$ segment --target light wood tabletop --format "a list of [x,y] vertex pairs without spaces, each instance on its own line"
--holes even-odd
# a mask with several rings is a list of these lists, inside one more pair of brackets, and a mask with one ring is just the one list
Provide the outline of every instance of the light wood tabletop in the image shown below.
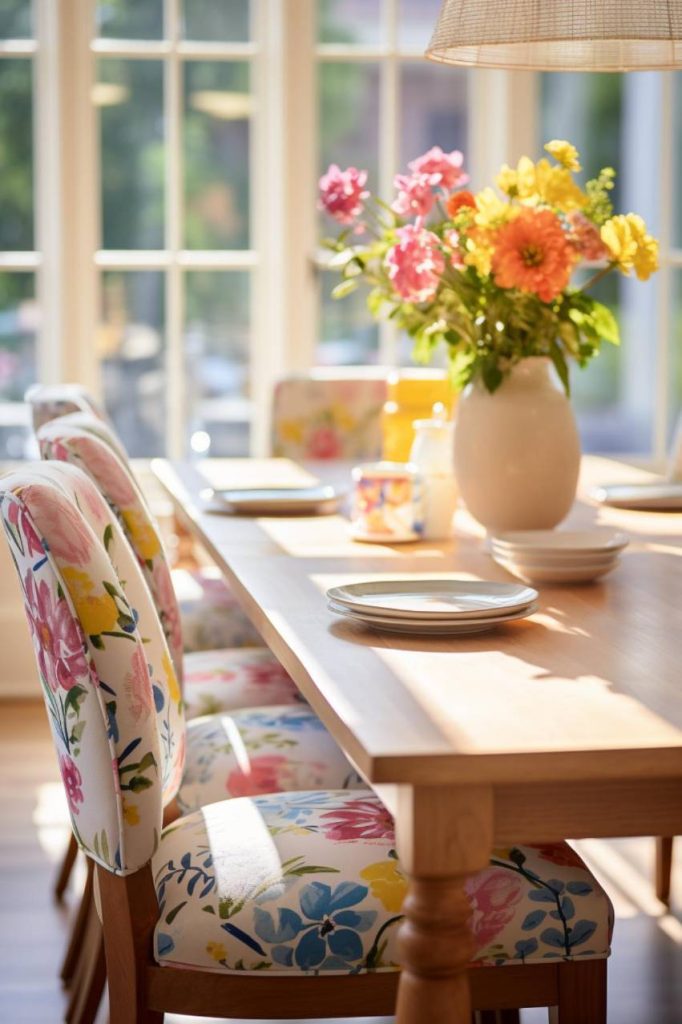
[[[632,539],[615,571],[594,585],[541,586],[537,613],[484,634],[456,637],[406,637],[377,633],[329,611],[324,593],[331,586],[355,580],[424,576],[512,580],[488,555],[481,529],[464,513],[457,513],[455,537],[446,543],[371,545],[352,542],[344,516],[246,518],[212,512],[207,488],[304,483],[313,476],[348,482],[348,467],[296,466],[283,460],[212,460],[197,465],[156,461],[152,466],[182,515],[212,553],[255,625],[339,742],[395,815],[399,855],[411,881],[398,1009],[399,1024],[459,1024],[469,1020],[465,969],[469,952],[460,921],[453,923],[436,914],[425,931],[423,901],[442,899],[459,888],[467,875],[485,866],[493,842],[533,842],[592,836],[682,833],[682,644],[682,514],[627,512],[578,501],[567,526],[604,525],[623,529]],[[580,491],[585,495],[594,483],[647,479],[645,471],[604,459],[585,458]],[[436,931],[452,946],[446,961],[429,973],[427,945]]]

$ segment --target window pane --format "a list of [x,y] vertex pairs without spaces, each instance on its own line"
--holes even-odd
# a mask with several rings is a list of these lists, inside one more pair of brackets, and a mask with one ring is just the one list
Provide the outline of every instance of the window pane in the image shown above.
[[0,62],[0,167],[0,250],[30,250],[34,249],[33,232],[33,176],[32,69],[30,60],[4,59]]
[[249,173],[250,119],[253,101],[249,89],[249,65],[245,62],[187,62],[185,81],[185,114],[184,137],[186,216],[186,247],[203,249],[220,248],[248,248],[250,233],[249,212],[250,192]]
[[95,87],[94,100],[101,107],[102,227],[103,247],[109,249],[163,248],[164,172],[163,132],[163,69],[160,61],[104,59],[99,62],[99,81]]
[[244,271],[188,272],[186,276],[186,311],[185,344],[188,420],[188,443],[191,452],[216,456],[244,455],[248,453],[250,408],[249,402],[250,274]]
[[401,167],[406,168],[407,163],[437,144],[446,152],[459,148],[466,156],[467,140],[467,74],[465,70],[419,62],[403,64],[401,70],[401,94],[400,98],[401,124],[400,155]]
[[25,389],[36,380],[36,335],[39,328],[39,317],[35,294],[35,275],[28,273],[0,273],[0,459],[13,459],[37,456],[33,448],[27,407],[22,403]]
[[184,0],[183,11],[183,36],[189,40],[242,42],[250,40],[250,0]]
[[[583,170],[581,181],[596,174],[605,165],[617,169],[616,187],[611,194],[616,212],[635,211],[643,216],[652,232],[658,232],[658,182],[660,178],[660,122],[662,76],[651,72],[630,76],[562,73],[541,75],[541,107],[542,142],[552,138],[567,138],[579,148]],[[622,344],[618,349],[604,344],[600,355],[583,371],[574,366],[571,376],[574,398],[584,449],[588,451],[650,453],[652,441],[653,412],[656,399],[656,349],[659,325],[655,277],[647,284],[612,273],[591,292],[612,309],[621,324]]]
[[399,0],[398,44],[401,49],[424,51],[430,41],[441,6],[441,0]]
[[97,338],[97,349],[101,364],[105,404],[130,455],[140,457],[164,454],[165,421],[164,320],[164,273],[145,272],[105,272],[102,276],[102,319]]
[[4,0],[0,5],[0,39],[18,39],[31,38],[33,34],[32,29],[32,5],[31,0]]
[[319,0],[318,13],[318,40],[323,43],[334,43],[370,45],[379,43],[381,39],[381,0]]
[[682,270],[678,269],[672,273],[672,307],[670,323],[669,372],[670,387],[669,396],[670,421],[669,426],[670,441],[674,440],[673,435],[677,428],[682,428],[682,372]]
[[163,37],[163,0],[100,0],[96,9],[96,22],[98,34],[102,36],[130,39],[142,39],[157,40]]
[[316,355],[316,362],[321,365],[352,365],[378,362],[378,325],[372,319],[366,305],[366,299],[369,289],[363,286],[344,298],[336,300],[331,297],[331,291],[339,280],[338,273],[323,271],[321,275],[321,291],[320,339]]
[[673,151],[674,157],[673,180],[675,184],[673,197],[674,211],[673,234],[673,245],[682,249],[682,199],[678,185],[682,175],[682,72],[673,74],[674,92],[674,101]]
[[[379,68],[377,64],[346,64],[329,62],[319,65],[319,173],[323,174],[332,162],[343,168],[353,165],[369,171],[368,188],[376,189],[378,173],[379,93]],[[322,234],[336,234],[339,226],[330,218],[320,215]]]

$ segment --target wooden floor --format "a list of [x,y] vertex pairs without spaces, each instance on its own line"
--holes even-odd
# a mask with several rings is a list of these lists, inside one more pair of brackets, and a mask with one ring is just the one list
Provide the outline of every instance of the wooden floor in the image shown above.
[[[0,701],[0,1024],[60,1024],[65,1004],[57,978],[71,907],[57,908],[50,897],[55,864],[64,848],[66,833],[65,808],[42,703]],[[653,897],[651,882],[653,843],[648,839],[629,841],[580,843],[580,850],[607,887],[616,907],[617,917],[614,950],[609,972],[609,1024],[682,1024],[682,840],[678,841],[674,901],[669,913]],[[522,1024],[547,1024],[545,1011],[525,1011]],[[189,1018],[169,1017],[166,1024],[189,1024]],[[102,1007],[101,1022],[106,1021],[106,1007]]]

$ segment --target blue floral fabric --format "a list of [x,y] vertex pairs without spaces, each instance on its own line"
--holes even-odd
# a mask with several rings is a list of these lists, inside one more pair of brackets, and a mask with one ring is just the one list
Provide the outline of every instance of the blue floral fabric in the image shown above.
[[[372,792],[324,791],[268,794],[212,804],[166,828],[153,863],[160,913],[155,936],[155,953],[158,963],[192,966],[214,971],[259,971],[269,975],[357,973],[400,969],[396,940],[407,883],[396,854],[392,818]],[[524,845],[494,851],[489,867],[469,880],[465,888],[471,908],[470,924],[476,944],[475,964],[487,966],[608,957],[610,949],[613,910],[606,894],[570,845],[560,843],[541,846]]]

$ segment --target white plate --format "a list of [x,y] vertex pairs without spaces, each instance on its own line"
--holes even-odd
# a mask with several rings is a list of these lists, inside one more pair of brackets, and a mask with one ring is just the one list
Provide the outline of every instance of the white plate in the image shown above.
[[622,532],[605,529],[593,529],[595,530],[575,531],[531,530],[504,533],[493,537],[491,542],[494,547],[519,554],[529,552],[550,554],[574,552],[584,554],[621,551],[629,542],[629,538]]
[[521,609],[537,598],[537,592],[527,587],[491,581],[427,580],[372,581],[331,588],[326,594],[329,599],[356,611],[372,611],[401,618],[419,620],[427,619],[484,618]]
[[336,511],[343,496],[330,485],[315,485],[306,487],[251,488],[214,490],[210,498],[227,506],[230,511],[251,515],[288,514],[324,514]]
[[409,635],[421,634],[438,635],[468,634],[483,632],[505,623],[527,617],[537,610],[538,604],[534,602],[521,611],[516,610],[507,614],[487,618],[457,619],[428,621],[385,616],[365,615],[351,610],[330,600],[328,608],[342,617],[380,631],[385,631]]
[[615,507],[632,510],[672,511],[682,511],[682,482],[661,482],[657,483],[610,485],[598,487],[591,492],[591,496],[599,502]]
[[513,575],[530,583],[568,583],[587,582],[605,575],[619,564],[619,559],[616,557],[605,566],[590,566],[567,568],[532,566],[509,560],[495,559],[499,564]]
[[495,561],[513,561],[519,565],[536,566],[542,568],[578,568],[597,567],[611,563],[620,554],[616,552],[609,552],[593,554],[584,552],[547,554],[530,549],[521,551],[511,551],[493,546],[492,556]]

